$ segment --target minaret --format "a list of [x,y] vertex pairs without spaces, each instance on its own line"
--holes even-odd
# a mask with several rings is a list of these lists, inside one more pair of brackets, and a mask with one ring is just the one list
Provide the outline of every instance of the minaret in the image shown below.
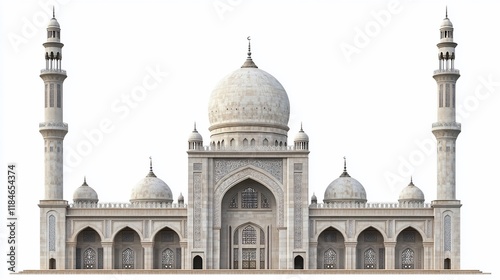
[[437,83],[438,110],[437,122],[432,124],[432,131],[437,140],[437,200],[455,200],[455,170],[456,140],[461,130],[460,123],[457,123],[455,118],[456,104],[456,82],[460,76],[459,71],[454,67],[455,53],[455,48],[458,44],[453,41],[453,26],[446,13],[446,17],[443,21],[440,30],[440,41],[437,45],[439,52],[438,54],[439,68],[434,71],[434,78]]
[[47,40],[43,45],[45,48],[45,68],[41,70],[40,76],[44,82],[44,100],[45,121],[39,124],[39,130],[44,139],[45,155],[45,193],[44,200],[63,200],[63,141],[68,129],[67,124],[63,122],[63,83],[66,77],[66,71],[61,69],[62,53],[62,49],[63,45],[60,41],[60,27],[58,21],[53,17],[50,21],[47,30]]
[[[45,49],[45,68],[41,70],[40,76],[44,82],[44,101],[45,121],[39,124],[39,130],[44,139],[45,191],[44,198],[39,202],[40,212],[40,269],[57,269],[74,268],[74,266],[67,262],[66,247],[66,218],[68,203],[63,198],[63,141],[68,129],[67,124],[63,122],[63,83],[66,77],[66,72],[61,69],[62,51],[63,45],[60,41],[60,27],[54,15],[47,28],[47,40],[43,45]],[[69,248],[69,254],[74,254],[73,249]]]
[[453,26],[447,14],[440,27],[440,41],[437,45],[439,50],[438,54],[439,68],[434,71],[433,77],[437,83],[437,121],[432,126],[432,131],[437,140],[437,198],[431,203],[434,210],[434,269],[460,269],[460,211],[461,203],[456,198],[456,185],[455,181],[456,173],[455,165],[456,157],[456,140],[461,130],[460,124],[456,122],[456,83],[460,75],[454,64],[456,56],[455,51],[457,44],[453,40]]

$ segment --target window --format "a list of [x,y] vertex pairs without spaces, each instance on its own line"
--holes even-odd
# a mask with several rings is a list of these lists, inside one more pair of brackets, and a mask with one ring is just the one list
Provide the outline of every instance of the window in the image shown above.
[[445,102],[445,107],[450,107],[450,98],[451,100],[450,91],[450,84],[446,84],[446,93],[445,97],[446,95]]
[[375,269],[376,265],[376,255],[375,251],[371,248],[370,248],[364,252],[364,268],[367,269]]
[[443,85],[441,85],[443,84],[439,85],[439,107],[443,107]]
[[57,84],[57,107],[60,108],[62,107],[62,98],[61,85],[59,84]]
[[83,268],[86,269],[95,269],[96,267],[96,253],[92,248],[88,248],[88,249],[84,251],[83,258]]
[[414,267],[414,252],[412,249],[408,248],[403,251],[401,256],[402,268],[405,269],[413,269]]
[[229,208],[238,208],[238,194],[235,194],[231,199],[230,201]]
[[133,269],[134,267],[134,252],[132,249],[128,248],[122,252],[122,268],[125,269]]
[[250,187],[243,191],[241,195],[242,197],[241,207],[244,208],[257,208],[258,206],[258,202],[257,200],[258,194],[256,190]]
[[162,253],[162,268],[165,269],[171,269],[173,268],[174,260],[174,253],[171,249],[167,248]]
[[261,208],[270,208],[268,199],[263,195],[265,194],[261,194]]
[[242,232],[242,244],[256,244],[256,240],[257,238],[256,233],[256,229],[249,225],[244,228]]
[[50,107],[54,107],[54,84],[50,84]]
[[337,255],[335,251],[331,248],[330,248],[324,252],[324,268],[327,269],[333,269],[337,268]]

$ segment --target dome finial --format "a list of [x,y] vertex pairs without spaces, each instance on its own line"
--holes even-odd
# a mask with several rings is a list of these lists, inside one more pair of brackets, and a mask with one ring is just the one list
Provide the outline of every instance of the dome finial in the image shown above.
[[345,156],[343,157],[344,161],[344,172],[347,172],[346,167],[346,157]]
[[154,171],[153,170],[152,165],[152,157],[151,156],[149,157],[150,161],[150,172]]
[[250,36],[247,37],[248,43],[248,51],[247,56],[248,54],[247,58],[250,59],[251,59],[251,46],[250,42],[251,40]]
[[447,6],[446,5],[445,12],[445,18],[448,18]]
[[82,184],[87,184],[86,181],[86,176],[84,176],[84,183]]
[[55,6],[53,6],[53,18],[55,18]]
[[242,68],[258,68],[253,61],[251,57],[251,51],[250,36],[247,37],[248,43],[248,47],[247,58],[245,62],[241,67]]
[[300,132],[304,132],[303,129],[303,123],[301,122]]
[[412,185],[413,183],[412,176],[411,175],[410,182]]

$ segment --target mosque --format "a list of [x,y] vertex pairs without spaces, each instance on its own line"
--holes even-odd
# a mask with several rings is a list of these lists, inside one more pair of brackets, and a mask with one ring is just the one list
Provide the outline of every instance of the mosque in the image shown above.
[[455,120],[456,82],[461,74],[454,66],[456,44],[453,39],[453,26],[447,15],[440,27],[440,39],[437,45],[439,66],[433,76],[437,84],[437,121],[431,125],[437,141],[437,199],[430,202],[425,201],[424,193],[412,182],[400,192],[399,200],[392,203],[369,202],[366,191],[361,183],[349,175],[346,165],[325,189],[323,202],[318,202],[316,196],[309,193],[309,137],[301,128],[292,141],[288,140],[290,104],[285,88],[270,74],[260,69],[252,59],[249,42],[248,55],[242,66],[223,78],[212,92],[208,106],[210,139],[207,146],[195,127],[187,139],[188,173],[187,200],[180,193],[176,201],[168,185],[154,174],[152,165],[144,178],[130,190],[130,200],[120,203],[99,202],[98,193],[85,182],[74,191],[72,203],[63,199],[63,141],[69,127],[63,120],[63,83],[67,75],[61,66],[62,56],[61,28],[54,16],[48,24],[45,48],[45,66],[40,75],[44,83],[45,119],[38,127],[44,139],[45,193],[40,202],[40,269],[185,269],[309,269],[374,269],[378,270],[401,269],[460,269],[460,203],[455,194],[455,144],[462,127]]

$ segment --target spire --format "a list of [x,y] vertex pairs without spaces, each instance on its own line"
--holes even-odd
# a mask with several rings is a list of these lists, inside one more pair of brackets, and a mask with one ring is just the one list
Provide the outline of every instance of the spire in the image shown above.
[[343,157],[344,161],[344,168],[343,172],[340,177],[349,177],[351,176],[347,173],[346,164],[346,158],[345,156]]
[[86,176],[84,176],[84,180],[83,185],[87,185],[86,178]]
[[55,18],[55,6],[53,6],[53,18]]
[[243,65],[242,64],[241,68],[258,68],[253,61],[251,57],[251,51],[250,36],[247,37],[248,43],[248,47],[247,58]]
[[197,132],[196,126],[196,122],[194,122],[194,128],[193,132]]
[[303,130],[303,125],[301,121],[300,133],[301,132],[305,132]]
[[151,156],[149,157],[150,161],[150,168],[149,172],[146,177],[156,177],[156,176],[153,172],[152,162],[152,158]]
[[448,18],[447,6],[446,5],[445,14],[445,18]]

